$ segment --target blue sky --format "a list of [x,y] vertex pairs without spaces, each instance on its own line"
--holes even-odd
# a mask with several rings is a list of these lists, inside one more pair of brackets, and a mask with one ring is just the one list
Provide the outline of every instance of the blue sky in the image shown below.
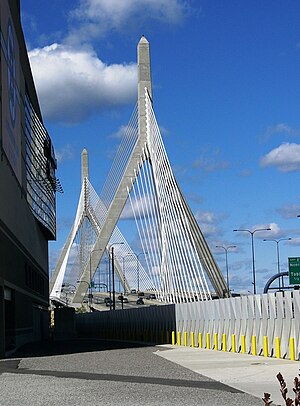
[[[151,54],[154,108],[173,170],[221,269],[225,271],[225,257],[223,249],[215,249],[216,245],[237,245],[228,253],[230,285],[235,292],[252,290],[251,245],[250,233],[233,233],[236,228],[250,229],[271,227],[272,232],[259,232],[255,234],[255,252],[258,290],[261,291],[267,280],[277,271],[276,246],[275,242],[263,242],[264,238],[276,239],[292,237],[292,241],[280,243],[281,270],[287,270],[287,257],[300,256],[300,219],[295,218],[300,212],[299,173],[300,169],[300,80],[300,3],[295,0],[238,1],[194,0],[71,0],[21,0],[22,23],[45,124],[53,140],[59,165],[57,174],[66,193],[57,197],[57,242],[50,242],[50,263],[52,267],[71,227],[75,214],[80,188],[80,153],[85,146],[89,151],[90,179],[96,191],[100,192],[120,140],[118,136],[122,127],[127,124],[134,106],[137,92],[136,59],[136,46],[142,34],[150,41]],[[131,233],[132,243],[136,245],[136,236]]]

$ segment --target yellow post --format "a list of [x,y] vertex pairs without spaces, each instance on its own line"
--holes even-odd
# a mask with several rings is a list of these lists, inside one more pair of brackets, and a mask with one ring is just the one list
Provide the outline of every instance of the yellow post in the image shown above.
[[214,350],[218,350],[218,333],[214,333]]
[[211,347],[210,333],[207,333],[206,336],[206,349],[210,349]]
[[290,360],[296,361],[295,360],[295,347],[294,338],[291,337],[290,340]]
[[184,346],[187,346],[188,339],[188,335],[187,332],[184,332]]
[[269,356],[268,343],[268,338],[269,337],[265,336],[263,338],[263,353],[264,357],[268,357]]
[[254,334],[252,337],[252,355],[257,355],[257,348],[256,337]]
[[198,346],[199,348],[203,348],[203,340],[202,333],[199,332],[198,335]]
[[182,332],[178,331],[177,338],[177,345],[181,346],[181,333]]
[[241,353],[246,353],[246,339],[245,335],[242,335],[241,338]]
[[223,351],[227,351],[227,338],[225,333],[223,333],[222,338],[222,349]]
[[54,328],[55,323],[54,314],[54,310],[51,310],[50,313],[50,324],[51,328]]
[[236,351],[236,339],[235,334],[232,334],[232,352],[235,353]]
[[275,339],[275,350],[276,358],[281,358],[280,343],[280,339],[281,338],[277,337]]
[[190,333],[191,339],[191,347],[194,348],[195,346],[195,341],[194,332],[192,332]]
[[172,331],[172,345],[174,346],[176,342],[175,337],[175,331]]

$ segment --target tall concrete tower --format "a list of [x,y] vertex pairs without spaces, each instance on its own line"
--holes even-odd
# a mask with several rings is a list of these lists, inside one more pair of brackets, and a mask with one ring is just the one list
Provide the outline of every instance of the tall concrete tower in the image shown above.
[[88,153],[86,149],[84,148],[81,154],[81,167],[82,183],[84,182],[84,178],[88,178],[89,176],[88,159]]
[[152,101],[152,88],[151,77],[150,54],[150,47],[149,43],[146,38],[142,36],[138,44],[137,50],[138,68],[138,119],[139,133],[139,137],[142,142],[142,146],[146,140],[146,110],[145,93],[145,89],[147,89],[148,95]]

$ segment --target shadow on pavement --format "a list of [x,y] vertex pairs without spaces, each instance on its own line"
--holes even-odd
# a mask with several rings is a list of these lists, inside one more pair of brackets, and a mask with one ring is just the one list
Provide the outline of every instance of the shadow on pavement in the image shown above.
[[135,348],[153,346],[141,343],[137,343],[118,341],[114,341],[86,339],[74,339],[70,340],[54,341],[49,340],[40,342],[28,343],[18,349],[5,358],[7,359],[18,358],[38,357],[60,355],[64,355],[78,353],[101,351],[130,348]]

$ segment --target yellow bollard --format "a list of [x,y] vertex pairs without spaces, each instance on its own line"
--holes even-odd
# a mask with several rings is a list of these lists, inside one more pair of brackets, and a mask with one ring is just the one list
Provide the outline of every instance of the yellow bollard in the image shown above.
[[206,336],[206,349],[210,349],[211,347],[210,333],[207,333]]
[[245,335],[242,335],[241,338],[241,353],[244,353],[242,354],[246,353],[246,339]]
[[194,332],[192,332],[190,333],[191,339],[191,347],[194,348],[195,346],[195,341]]
[[53,328],[54,328],[55,323],[54,314],[54,310],[51,310],[50,313],[50,327]]
[[180,346],[181,346],[181,333],[182,332],[178,331],[177,338],[177,345]]
[[257,348],[256,337],[254,334],[252,337],[252,355],[257,355]]
[[176,344],[175,335],[175,331],[172,331],[172,345],[174,346]]
[[295,360],[295,347],[294,338],[291,337],[290,340],[290,360],[296,361]]
[[202,333],[199,332],[198,335],[198,346],[199,348],[203,348],[203,342]]
[[184,346],[187,346],[188,339],[188,335],[187,332],[184,332]]
[[214,350],[218,350],[218,333],[214,333]]
[[276,358],[281,358],[280,343],[280,339],[281,338],[277,337],[275,339],[275,352]]
[[268,343],[268,338],[269,337],[265,336],[263,338],[263,353],[264,357],[268,357],[269,356]]
[[235,353],[236,351],[236,339],[235,334],[232,334],[232,352]]
[[222,349],[223,351],[227,351],[227,337],[225,333],[223,333],[222,336]]

